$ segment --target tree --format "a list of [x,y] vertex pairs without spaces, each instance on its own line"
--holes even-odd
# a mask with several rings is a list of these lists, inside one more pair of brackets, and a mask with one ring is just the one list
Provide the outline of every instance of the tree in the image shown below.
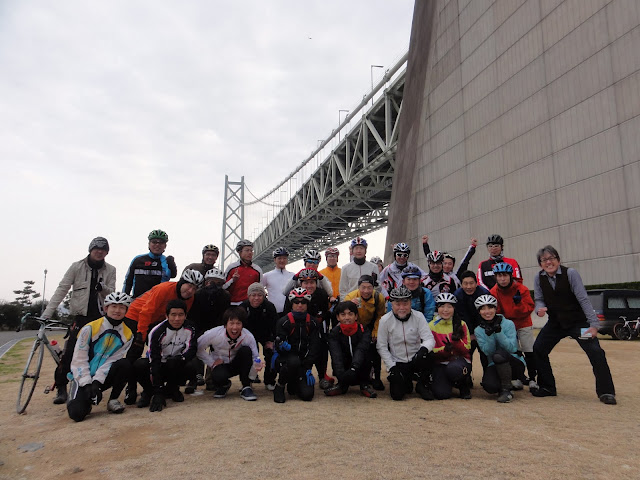
[[16,295],[16,299],[13,303],[19,306],[23,312],[27,313],[26,312],[33,303],[34,300],[40,297],[40,293],[34,292],[33,287],[35,281],[29,280],[24,282],[24,287],[20,290],[15,290],[12,292]]
[[0,327],[10,329],[14,329],[20,324],[20,320],[22,315],[22,310],[20,306],[14,302],[10,303],[4,301],[0,301]]

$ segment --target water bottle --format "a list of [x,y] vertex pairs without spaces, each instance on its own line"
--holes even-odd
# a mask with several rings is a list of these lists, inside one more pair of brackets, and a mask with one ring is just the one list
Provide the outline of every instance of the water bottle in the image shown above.
[[52,340],[51,342],[50,340],[50,344],[56,354],[57,354],[58,358],[61,358],[63,352],[62,351],[56,340]]
[[260,357],[255,357],[253,360],[255,366],[256,364],[256,366],[261,364],[261,360]]

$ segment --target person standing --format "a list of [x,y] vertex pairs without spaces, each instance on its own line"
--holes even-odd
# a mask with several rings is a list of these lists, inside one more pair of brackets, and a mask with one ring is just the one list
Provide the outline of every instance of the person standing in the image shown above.
[[371,275],[375,281],[378,277],[378,266],[366,260],[367,246],[367,241],[361,237],[357,237],[351,241],[351,250],[353,254],[353,260],[349,263],[343,266],[342,269],[339,287],[340,298],[345,298],[347,294],[356,289],[357,289],[358,281],[363,275]]
[[330,281],[332,288],[332,292],[330,300],[333,303],[339,301],[340,293],[339,287],[341,275],[341,268],[337,266],[337,264],[339,257],[339,250],[334,247],[330,247],[325,252],[325,258],[328,266],[318,272]]
[[278,247],[273,252],[275,269],[268,272],[263,275],[262,283],[267,290],[269,300],[275,307],[280,318],[284,310],[284,306],[286,298],[283,292],[284,288],[292,278],[294,274],[285,268],[288,262],[289,252],[285,247]]
[[231,296],[231,305],[238,305],[248,298],[247,294],[248,288],[251,284],[256,282],[261,283],[263,273],[260,267],[252,262],[254,251],[253,243],[248,240],[243,239],[238,242],[236,248],[239,258],[239,260],[230,264],[225,271],[227,281],[223,287],[228,290]]
[[202,261],[189,264],[184,270],[190,269],[195,270],[199,272],[203,275],[205,275],[207,271],[213,269],[218,258],[219,254],[219,248],[212,244],[208,244],[203,247],[202,252]]
[[381,271],[379,281],[381,288],[381,292],[385,298],[387,298],[391,290],[398,287],[403,284],[403,273],[406,268],[412,267],[418,270],[421,278],[427,274],[416,265],[408,261],[411,251],[409,245],[403,242],[398,243],[394,244],[393,249],[395,260]]
[[509,263],[513,269],[513,278],[521,283],[522,279],[521,271],[518,262],[512,258],[504,257],[504,241],[503,237],[497,234],[493,234],[488,237],[486,244],[490,258],[480,263],[478,266],[477,278],[478,284],[489,290],[496,284],[493,270],[493,266],[498,263]]
[[550,363],[549,354],[561,339],[568,336],[576,340],[590,360],[596,380],[596,392],[601,402],[611,405],[616,405],[615,389],[605,353],[601,347],[597,338],[599,323],[578,272],[574,269],[563,266],[557,251],[553,246],[547,245],[537,252],[538,263],[542,269],[534,279],[534,289],[535,312],[540,318],[547,314],[549,319],[536,338],[533,348],[538,371],[538,388],[529,390],[535,397],[557,396],[556,384]]
[[54,374],[57,394],[53,401],[54,404],[64,404],[67,400],[67,375],[70,371],[70,367],[78,333],[86,324],[103,316],[104,312],[104,300],[107,296],[115,291],[116,269],[104,260],[109,252],[109,243],[105,237],[96,237],[90,243],[88,256],[72,264],[66,272],[41,317],[47,318],[51,317],[70,289],[72,289],[70,304],[70,313],[74,319],[69,331],[69,337],[65,345],[61,360]]
[[126,274],[123,287],[123,291],[134,298],[138,297],[160,283],[168,281],[177,276],[177,269],[173,256],[163,256],[168,242],[168,234],[162,230],[157,229],[150,232],[148,236],[149,244],[148,242],[149,253],[142,254],[135,257],[132,261]]

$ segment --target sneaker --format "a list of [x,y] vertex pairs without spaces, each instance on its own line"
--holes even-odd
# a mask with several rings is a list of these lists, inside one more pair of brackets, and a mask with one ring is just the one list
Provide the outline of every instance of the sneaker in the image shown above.
[[136,388],[131,388],[127,385],[125,392],[124,403],[127,405],[132,405],[136,403],[137,396],[137,392]]
[[617,403],[615,396],[616,395],[610,394],[601,394],[599,398],[602,403],[609,405],[616,405]]
[[192,394],[196,391],[197,387],[197,382],[191,381],[189,381],[186,386],[184,392],[186,394]]
[[66,387],[58,387],[56,396],[53,401],[53,404],[57,404],[57,405],[66,403],[68,398],[67,392]]
[[539,387],[536,389],[530,390],[530,392],[533,396],[538,397],[557,396],[557,393],[549,390],[543,387]]
[[250,382],[253,384],[258,384],[262,383],[259,377],[260,376],[256,376],[256,378],[254,379],[250,379]]
[[266,387],[267,390],[270,391],[274,391],[275,389],[275,384],[267,384]]
[[325,373],[324,378],[326,380],[332,385],[336,384],[335,383],[335,379],[334,378],[329,376]]
[[369,385],[365,385],[360,388],[360,392],[362,396],[364,396],[368,398],[377,398],[377,394],[375,390],[370,386]]
[[125,406],[120,403],[118,399],[112,399],[108,401],[107,406],[107,411],[118,414],[123,412],[125,410]]
[[371,385],[373,388],[374,389],[378,391],[384,391],[385,389],[385,387],[381,379],[378,378],[373,380]]
[[425,384],[421,381],[416,384],[416,392],[420,395],[423,400],[430,401],[435,399],[435,398],[429,386]]
[[171,392],[170,397],[174,402],[184,402],[184,395],[180,392],[179,388],[177,388]]
[[511,402],[513,398],[513,394],[508,390],[503,390],[500,394],[497,399],[497,402],[502,403],[509,403]]
[[511,388],[512,390],[516,390],[518,391],[523,389],[524,387],[523,383],[521,380],[517,379],[516,380],[512,380],[511,383],[512,387]]
[[278,385],[276,385],[274,391],[274,402],[277,403],[285,403],[286,399],[284,386]]
[[323,390],[325,390],[331,387],[332,387],[332,383],[325,378],[321,378],[319,382],[319,388]]
[[140,397],[135,405],[139,408],[145,408],[149,406],[150,405],[152,394],[145,391],[143,391],[140,396]]
[[205,385],[205,380],[203,375],[201,374],[197,374],[196,377],[196,382],[197,386],[201,386]]
[[224,398],[227,394],[228,391],[231,387],[231,381],[228,381],[228,383],[220,387],[216,388],[215,392],[214,393],[214,398]]
[[324,390],[325,395],[328,396],[338,396],[342,394],[342,389],[341,387],[337,385],[332,385],[334,386],[330,386]]
[[533,380],[530,380],[528,384],[529,386],[530,391],[539,388],[538,384]]
[[258,398],[253,391],[250,386],[247,386],[242,389],[240,395],[243,400],[250,401],[254,401]]
[[459,398],[467,400],[472,398],[471,392],[469,386],[468,386],[465,381],[465,384],[459,388]]

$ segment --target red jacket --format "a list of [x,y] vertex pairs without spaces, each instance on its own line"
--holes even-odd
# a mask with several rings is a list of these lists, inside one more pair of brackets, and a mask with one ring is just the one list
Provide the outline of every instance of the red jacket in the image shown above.
[[[226,269],[226,277],[227,281],[223,288],[227,289],[231,296],[231,304],[238,304],[248,299],[248,288],[252,283],[261,282],[262,275],[262,271],[260,267],[253,263],[248,265],[239,261],[235,261]],[[238,279],[234,279],[233,276],[237,271],[239,275]]]
[[[525,327],[532,326],[531,314],[534,309],[534,303],[532,299],[528,288],[518,281],[513,281],[511,285],[507,288],[500,288],[497,283],[490,291],[493,296],[498,299],[498,306],[497,313],[502,315],[506,318],[513,321],[517,330]],[[513,298],[518,292],[521,297],[520,303],[516,304]]]

